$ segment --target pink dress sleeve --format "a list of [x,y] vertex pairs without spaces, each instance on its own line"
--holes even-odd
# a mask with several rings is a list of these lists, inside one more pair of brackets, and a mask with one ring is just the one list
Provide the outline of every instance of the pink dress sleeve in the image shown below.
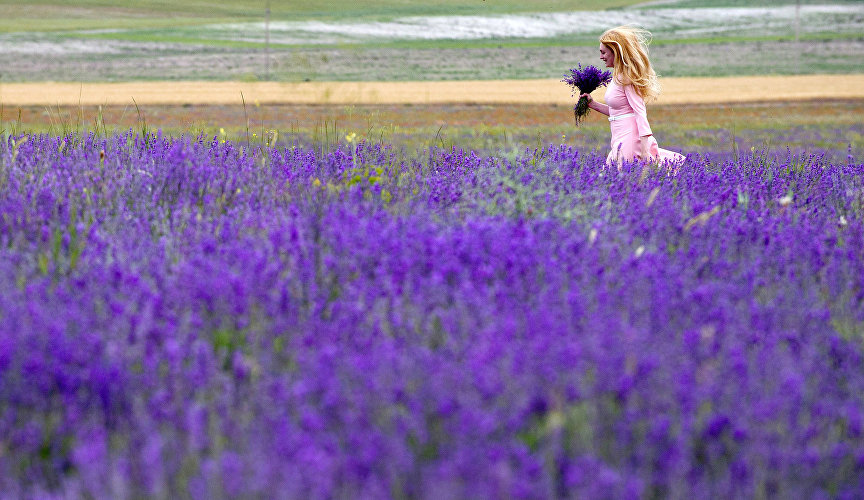
[[647,112],[644,100],[637,92],[632,84],[623,85],[625,95],[630,106],[636,114],[636,120],[638,132],[640,137],[652,135],[651,129],[647,119]]

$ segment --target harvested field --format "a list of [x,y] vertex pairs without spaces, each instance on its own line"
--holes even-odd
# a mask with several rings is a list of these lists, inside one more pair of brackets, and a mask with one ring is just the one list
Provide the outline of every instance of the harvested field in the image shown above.
[[[370,127],[392,126],[410,130],[431,127],[504,127],[508,128],[559,127],[573,128],[571,105],[517,104],[474,104],[454,103],[432,104],[336,105],[306,104],[249,104],[245,111],[241,103],[211,105],[149,105],[140,107],[141,117],[134,105],[82,106],[26,106],[1,110],[0,121],[7,124],[19,120],[25,128],[37,128],[52,123],[79,123],[88,127],[99,116],[106,125],[122,129],[133,127],[142,117],[149,125],[169,130],[184,130],[190,127],[235,129],[245,127],[247,118],[253,128],[310,129],[325,123],[336,123],[339,128],[362,131]],[[848,100],[811,100],[713,104],[656,104],[648,106],[653,125],[660,127],[672,125],[689,130],[718,126],[746,126],[760,128],[797,127],[809,125],[846,127],[860,123],[860,117],[864,112],[864,99]],[[608,125],[604,116],[592,112],[580,128],[600,127],[607,133]]]
[[[314,82],[292,83],[258,82],[144,82],[112,83],[17,83],[0,85],[0,103],[7,107],[34,105],[123,105],[135,103],[139,105],[178,104],[238,104],[243,98],[248,103],[339,104],[373,104],[500,103],[565,104],[572,101],[567,87],[555,80],[534,80],[415,82]],[[659,104],[746,102],[830,98],[843,99],[864,98],[864,75],[800,75],[796,76],[728,77],[716,78],[666,78],[662,80],[664,91]]]

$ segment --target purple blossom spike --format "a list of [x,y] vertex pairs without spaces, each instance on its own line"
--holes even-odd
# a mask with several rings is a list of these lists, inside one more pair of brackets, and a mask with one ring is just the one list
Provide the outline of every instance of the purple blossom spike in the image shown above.
[[864,477],[864,164],[838,149],[834,156],[743,154],[726,148],[688,156],[677,174],[632,161],[610,176],[604,156],[563,144],[511,154],[432,148],[419,154],[363,142],[328,150],[296,144],[275,147],[153,134],[12,137],[0,131],[0,498],[271,498],[428,498],[746,498],[770,495],[779,498],[863,498]]
[[[585,93],[590,93],[602,86],[606,86],[611,80],[611,73],[609,70],[603,71],[592,65],[588,65],[583,68],[580,63],[576,68],[571,68],[562,80],[562,82],[570,86],[572,95],[579,95]],[[574,118],[577,126],[583,121],[590,111],[588,104],[588,100],[581,96],[574,107]]]

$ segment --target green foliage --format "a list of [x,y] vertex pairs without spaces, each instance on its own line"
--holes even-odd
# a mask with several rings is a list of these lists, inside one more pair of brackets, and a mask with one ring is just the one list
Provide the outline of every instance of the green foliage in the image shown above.
[[695,7],[775,7],[793,5],[799,4],[804,5],[847,4],[851,4],[860,3],[860,0],[760,0],[757,4],[750,0],[678,0],[673,2],[657,4],[657,7],[669,7],[673,8],[686,7],[690,8]]
[[[222,2],[206,2],[198,0],[179,0],[168,2],[160,0],[121,1],[101,0],[82,0],[63,2],[55,0],[34,0],[23,4],[16,0],[0,0],[0,8],[5,14],[0,21],[0,32],[31,31],[51,31],[83,29],[177,27],[218,22],[237,22],[262,20],[265,16],[265,1],[249,2],[238,0],[229,0]],[[441,0],[434,2],[417,2],[413,0],[377,0],[366,2],[331,0],[324,2],[313,0],[271,0],[270,6],[272,20],[297,20],[312,19],[329,20],[388,19],[402,16],[503,14],[519,12],[546,12],[576,10],[589,10],[622,7],[638,4],[640,0],[534,0],[530,3],[511,0],[500,0],[484,2],[479,0]]]

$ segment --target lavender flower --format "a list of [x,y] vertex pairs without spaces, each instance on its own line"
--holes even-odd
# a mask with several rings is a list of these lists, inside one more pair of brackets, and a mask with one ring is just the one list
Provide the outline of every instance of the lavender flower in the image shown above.
[[0,140],[0,498],[135,498],[312,498],[695,498],[714,497],[861,498],[864,491],[864,216],[864,165],[842,155],[837,163],[820,156],[691,155],[675,179],[637,163],[625,163],[620,174],[608,175],[603,156],[560,145],[506,157],[456,149],[405,154],[385,145],[356,144],[329,152],[305,147],[241,147],[228,141],[127,133],[108,137],[35,135]]
[[[577,68],[571,68],[562,81],[571,87],[572,95],[580,95],[584,93],[590,93],[602,86],[606,86],[611,80],[611,72],[608,70],[602,72],[595,66],[589,65],[584,68],[579,64]],[[589,114],[588,99],[581,96],[574,107],[574,117],[577,127],[587,114]]]

